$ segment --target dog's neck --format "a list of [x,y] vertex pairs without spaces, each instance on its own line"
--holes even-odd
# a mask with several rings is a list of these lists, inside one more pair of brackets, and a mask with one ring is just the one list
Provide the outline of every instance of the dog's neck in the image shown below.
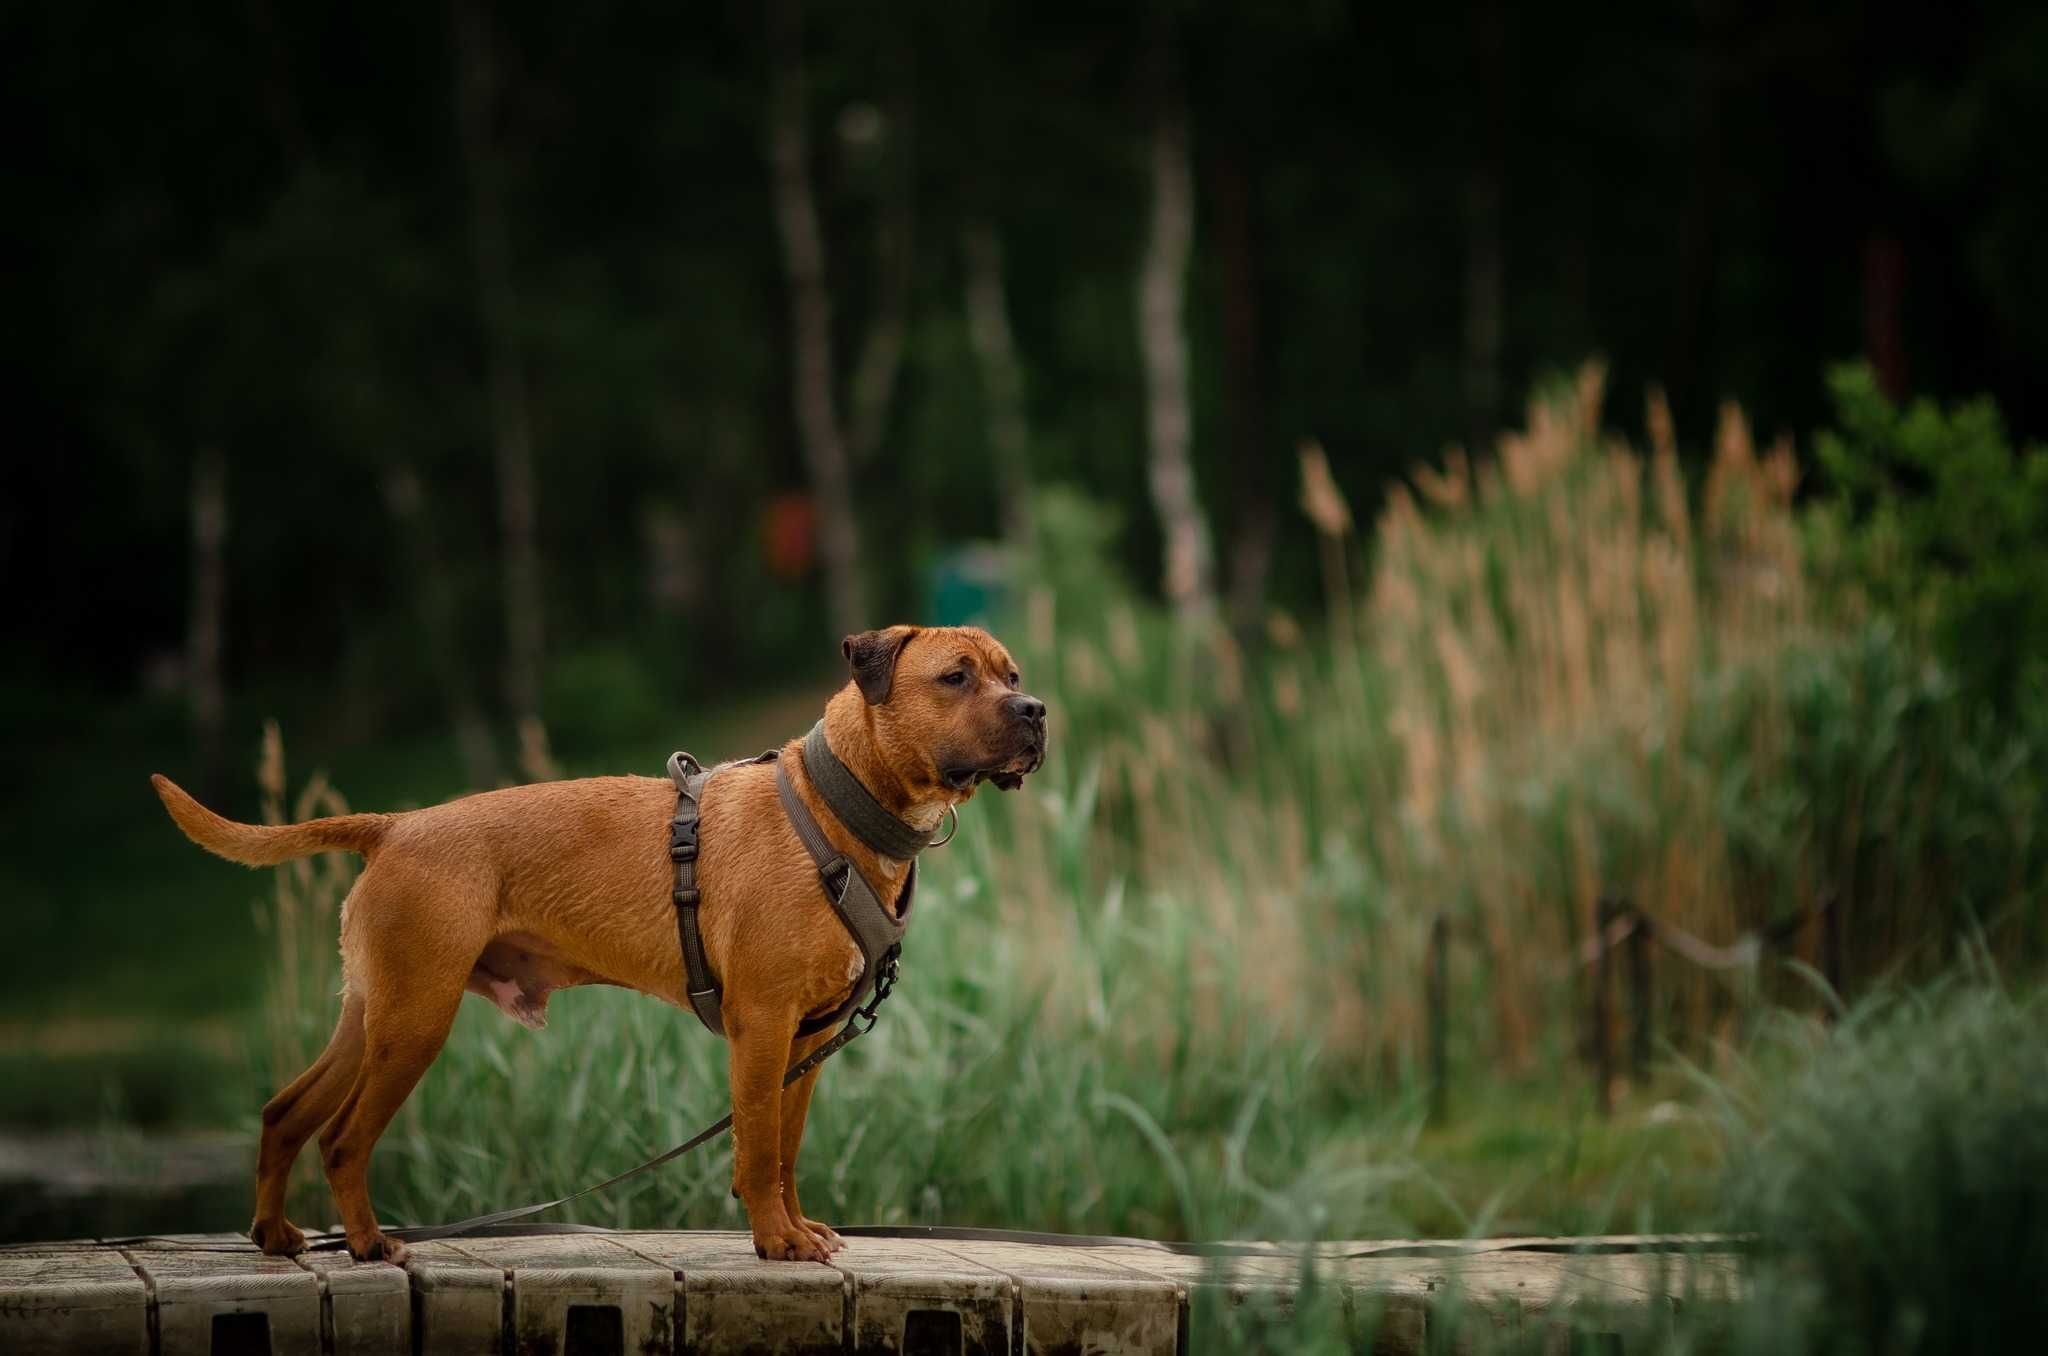
[[921,830],[935,832],[947,808],[960,798],[941,784],[916,785],[903,778],[878,751],[870,707],[851,683],[829,701],[824,716],[825,733],[832,750],[884,809]]

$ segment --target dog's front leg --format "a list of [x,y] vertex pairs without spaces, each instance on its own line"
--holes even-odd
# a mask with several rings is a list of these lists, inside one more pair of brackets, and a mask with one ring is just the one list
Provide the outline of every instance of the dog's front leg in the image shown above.
[[781,1083],[798,1020],[797,1012],[740,1012],[729,1004],[727,1014],[734,1123],[735,1187],[747,1212],[757,1255],[766,1259],[825,1261],[828,1253],[822,1240],[794,1220],[782,1195]]
[[[844,1241],[838,1233],[826,1225],[807,1218],[801,1209],[795,1179],[795,1170],[806,1121],[808,1106],[822,1065],[811,1070],[781,1093],[780,1196],[794,1224],[812,1233],[831,1253],[844,1248]],[[789,1054],[789,1063],[793,1065],[833,1037],[830,1029],[809,1036],[796,1039]]]

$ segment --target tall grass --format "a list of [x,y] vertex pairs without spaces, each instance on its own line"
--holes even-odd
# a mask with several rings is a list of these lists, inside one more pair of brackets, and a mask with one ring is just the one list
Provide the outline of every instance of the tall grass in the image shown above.
[[[1411,1068],[1423,1036],[1425,942],[1439,913],[1453,919],[1465,1060],[1523,1072],[1558,1054],[1583,995],[1569,959],[1592,931],[1597,899],[1614,891],[1661,919],[1721,945],[1832,903],[1845,927],[1850,979],[1947,964],[1954,936],[1974,925],[2041,950],[2037,900],[2048,864],[2035,821],[2048,771],[2048,739],[1972,723],[1942,672],[1879,617],[1854,615],[1808,582],[1790,447],[1758,449],[1738,409],[1728,406],[1698,488],[1688,487],[1661,400],[1651,398],[1647,456],[1600,428],[1601,374],[1592,369],[1531,406],[1528,426],[1476,464],[1458,453],[1391,494],[1363,551],[1317,453],[1305,458],[1304,505],[1324,544],[1330,616],[1319,641],[1276,616],[1268,655],[1249,661],[1227,634],[1178,635],[1089,562],[1107,531],[1097,511],[1056,499],[1041,516],[1056,535],[1022,634],[1035,682],[1051,687],[1066,758],[1094,814],[1078,833],[1063,801],[1025,800],[1004,821],[1006,905],[1017,918],[1058,914],[1080,884],[1169,891],[1238,965],[1189,977],[1199,999],[1232,985],[1257,988],[1269,1022],[1314,1032],[1326,1050],[1367,1070]],[[1662,1030],[1685,1040],[1720,1033],[1745,999],[1745,980],[1666,966]],[[1046,949],[1046,982],[1088,973],[1086,958]],[[1818,963],[1818,925],[1796,934],[1792,954]]]
[[[266,976],[265,1006],[269,1064],[279,1087],[311,1062],[326,1043],[337,1009],[341,975],[338,942],[341,904],[357,873],[354,859],[333,853],[283,863],[273,870],[269,908],[256,911],[257,924],[274,935],[273,962]],[[321,773],[311,776],[294,799],[289,794],[282,731],[275,720],[264,723],[257,772],[262,822],[275,825],[349,812],[346,802]]]
[[1794,475],[1788,446],[1758,457],[1739,411],[1727,407],[1699,507],[1687,495],[1661,406],[1652,406],[1657,443],[1648,459],[1599,432],[1600,375],[1587,371],[1567,397],[1534,407],[1528,432],[1502,439],[1498,461],[1472,469],[1462,457],[1416,481],[1434,512],[1397,489],[1380,520],[1371,612],[1373,652],[1387,678],[1386,724],[1401,750],[1402,784],[1378,837],[1392,887],[1417,904],[1463,913],[1479,938],[1499,1048],[1512,1063],[1525,1063],[1561,958],[1594,931],[1597,898],[1616,890],[1696,934],[1728,939],[1757,920],[1741,892],[1723,813],[1723,768],[1734,760],[1766,777],[1783,757],[1787,722],[1772,692],[1730,722],[1724,694],[1811,641],[1792,497]]
[[[1850,619],[1808,582],[1789,449],[1759,450],[1731,407],[1698,487],[1687,485],[1662,407],[1652,402],[1647,456],[1601,430],[1598,372],[1534,404],[1527,429],[1478,462],[1456,457],[1390,496],[1365,544],[1324,467],[1305,458],[1305,509],[1323,541],[1330,614],[1314,634],[1276,614],[1257,658],[1223,630],[1186,630],[1141,602],[1103,561],[1118,526],[1101,507],[1055,492],[1039,502],[1042,545],[1019,616],[1002,628],[1056,715],[1052,760],[1020,795],[976,799],[955,845],[930,858],[921,917],[883,1027],[828,1072],[805,1150],[805,1207],[825,1219],[964,1221],[1183,1235],[1305,1236],[1487,1226],[1485,1202],[1441,1193],[1406,1150],[1419,1121],[1425,937],[1439,913],[1457,922],[1451,1009],[1454,1070],[1467,1081],[1533,1075],[1566,1101],[1583,981],[1571,961],[1605,889],[1718,944],[1798,913],[1829,892],[1849,923],[1853,976],[1942,966],[1962,933],[2038,947],[2045,850],[2032,825],[2048,772],[2048,739],[1974,725],[1954,707],[1941,672],[1877,618]],[[632,996],[590,992],[555,1004],[555,1028],[538,1039],[475,1004],[379,1153],[379,1197],[396,1217],[437,1218],[556,1193],[660,1149],[724,1108],[723,1050],[683,1016]],[[332,915],[347,873],[327,863],[280,872],[277,1082],[295,1073],[331,1018]],[[584,1209],[582,1218],[632,1224],[739,1223],[723,1144]],[[1683,1049],[1729,1033],[1771,974],[1731,981],[1663,966],[1661,1031]]]

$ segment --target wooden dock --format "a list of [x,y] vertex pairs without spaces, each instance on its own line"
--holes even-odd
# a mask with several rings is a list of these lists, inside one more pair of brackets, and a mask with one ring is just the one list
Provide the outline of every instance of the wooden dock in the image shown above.
[[1290,1305],[1310,1271],[1382,1352],[1424,1351],[1432,1315],[1448,1302],[1476,1306],[1497,1326],[1553,1334],[1576,1305],[1607,1313],[1731,1295],[1740,1282],[1739,1258],[1713,1240],[1624,1238],[1325,1244],[1289,1255],[1207,1260],[1143,1248],[853,1238],[830,1265],[759,1262],[744,1232],[619,1232],[480,1239],[415,1245],[404,1267],[353,1263],[342,1253],[268,1259],[237,1235],[187,1235],[120,1247],[90,1240],[0,1248],[0,1353],[99,1352],[136,1356],[368,1356],[420,1351],[435,1356],[725,1356],[729,1353],[1137,1353],[1166,1356],[1187,1350],[1190,1298],[1206,1290],[1224,1303]]

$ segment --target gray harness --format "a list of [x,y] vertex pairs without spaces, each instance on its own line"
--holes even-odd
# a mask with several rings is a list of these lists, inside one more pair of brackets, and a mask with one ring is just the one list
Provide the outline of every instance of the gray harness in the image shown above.
[[[828,1013],[803,1019],[796,1034],[804,1037],[832,1027],[856,1009],[881,979],[892,979],[916,885],[916,855],[931,843],[929,836],[886,810],[828,746],[822,720],[806,736],[800,755],[807,775],[838,818],[875,852],[910,863],[896,915],[890,913],[867,878],[833,847],[797,793],[775,749],[745,762],[775,762],[779,797],[790,824],[818,868],[823,892],[862,954],[862,972],[848,997]],[[677,811],[671,822],[670,856],[675,867],[674,899],[689,1002],[710,1031],[724,1036],[721,987],[705,956],[698,920],[700,893],[696,883],[701,798],[709,782],[726,764],[705,771],[690,754],[677,751],[667,764],[678,793]]]

